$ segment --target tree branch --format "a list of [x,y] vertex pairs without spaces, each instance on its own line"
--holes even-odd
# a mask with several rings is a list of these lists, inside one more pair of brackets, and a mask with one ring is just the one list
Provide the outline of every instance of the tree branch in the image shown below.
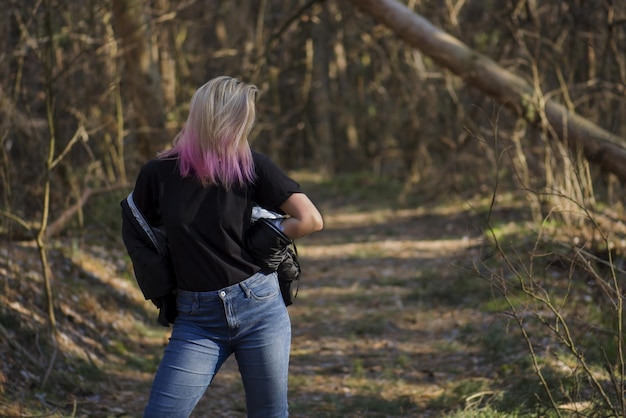
[[472,50],[456,38],[441,30],[397,0],[348,0],[359,9],[381,22],[409,45],[423,52],[438,64],[447,68],[460,77],[469,85],[492,97],[533,125],[541,125],[543,115],[554,133],[574,151],[582,150],[587,159],[605,171],[615,174],[622,182],[626,182],[626,143],[623,138],[605,130],[557,103],[544,97],[522,78],[506,70],[489,58]]

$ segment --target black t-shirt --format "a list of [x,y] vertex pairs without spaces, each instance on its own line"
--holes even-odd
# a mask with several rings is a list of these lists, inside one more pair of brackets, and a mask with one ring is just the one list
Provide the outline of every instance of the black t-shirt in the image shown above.
[[280,212],[279,206],[294,193],[302,193],[299,184],[290,178],[267,157],[252,151],[257,179],[246,187],[234,186],[229,190],[216,184],[204,188],[194,176],[181,177],[177,159],[154,159],[143,166],[138,176],[133,194],[136,205],[151,225],[163,228],[167,235],[178,288],[191,291],[213,291],[242,281],[261,270],[244,247],[244,234],[249,224],[253,202],[271,211]]

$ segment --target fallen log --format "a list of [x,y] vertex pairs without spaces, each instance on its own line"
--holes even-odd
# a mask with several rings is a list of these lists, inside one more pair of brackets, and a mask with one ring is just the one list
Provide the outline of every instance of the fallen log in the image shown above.
[[459,40],[438,28],[397,0],[348,0],[360,10],[386,26],[407,44],[419,50],[438,64],[448,69],[464,80],[465,83],[480,90],[535,126],[542,124],[571,149],[576,152],[581,151],[588,160],[602,170],[613,174],[622,182],[626,182],[626,141],[552,100],[547,99],[524,79],[508,71],[489,58],[471,49]]

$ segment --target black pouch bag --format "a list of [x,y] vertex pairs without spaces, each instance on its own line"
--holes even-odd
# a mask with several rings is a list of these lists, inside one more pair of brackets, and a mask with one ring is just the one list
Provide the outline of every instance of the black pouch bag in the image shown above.
[[283,300],[287,306],[291,305],[297,293],[297,284],[300,278],[301,270],[296,248],[294,242],[288,237],[275,225],[270,221],[264,218],[260,218],[250,226],[246,234],[246,247],[255,260],[261,267],[263,272],[267,274],[276,271],[277,273]]
[[295,298],[299,287],[299,281],[301,273],[301,269],[297,253],[297,249],[294,242],[292,243],[293,251],[291,247],[287,247],[285,257],[279,265],[277,270],[278,278],[282,296],[286,306],[293,304]]

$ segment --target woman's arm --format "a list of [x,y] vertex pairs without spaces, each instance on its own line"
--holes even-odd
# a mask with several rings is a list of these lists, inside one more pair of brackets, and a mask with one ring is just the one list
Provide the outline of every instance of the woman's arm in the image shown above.
[[310,199],[303,193],[294,193],[281,205],[280,209],[290,216],[282,222],[285,235],[292,239],[300,238],[322,229],[323,227],[323,221],[322,216]]

